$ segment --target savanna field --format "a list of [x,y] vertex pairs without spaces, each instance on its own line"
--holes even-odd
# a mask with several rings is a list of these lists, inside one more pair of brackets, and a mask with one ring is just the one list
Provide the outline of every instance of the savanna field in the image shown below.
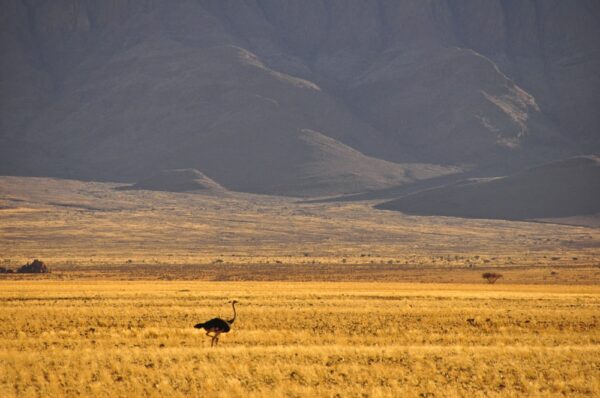
[[[412,216],[373,209],[371,202],[333,203],[306,203],[295,199],[231,193],[226,196],[115,190],[115,184],[4,177],[0,178],[0,266],[13,270],[37,257],[49,264],[49,275],[0,274],[0,397],[309,397],[558,397],[600,397],[600,228],[575,225]],[[229,300],[238,300],[238,315],[230,333],[222,334],[217,348],[194,324],[219,316],[227,320],[232,314]],[[502,273],[503,278],[491,285],[481,278],[484,272]]]
[[[196,282],[16,280],[2,283],[0,291],[0,396],[7,397],[102,396],[239,396],[330,396],[367,397],[390,396],[445,397],[462,396],[598,396],[600,392],[600,286],[422,284],[390,283]],[[232,297],[238,300],[238,317],[230,333],[222,335],[218,348],[210,348],[210,339],[192,325],[216,316],[230,318]]]

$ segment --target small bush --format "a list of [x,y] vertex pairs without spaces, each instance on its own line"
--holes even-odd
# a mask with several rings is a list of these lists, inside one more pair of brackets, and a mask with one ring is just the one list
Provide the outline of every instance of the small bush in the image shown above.
[[488,281],[488,283],[493,284],[499,279],[503,277],[501,274],[497,273],[490,272],[486,272],[482,274],[482,277]]

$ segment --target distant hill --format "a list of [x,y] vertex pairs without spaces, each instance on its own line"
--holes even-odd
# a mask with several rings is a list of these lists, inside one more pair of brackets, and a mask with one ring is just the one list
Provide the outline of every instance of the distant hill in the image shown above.
[[379,209],[396,210],[409,214],[424,215],[436,215],[475,218],[518,220],[567,217],[600,213],[600,156],[581,156],[546,164],[505,177],[477,180],[469,180],[447,186],[422,191],[375,206]]
[[316,131],[305,129],[287,135],[281,135],[274,146],[265,146],[264,142],[244,140],[243,151],[223,157],[223,161],[238,162],[245,164],[252,164],[260,173],[254,174],[250,172],[243,174],[241,178],[234,175],[222,176],[227,181],[235,181],[234,185],[244,191],[305,197],[310,196],[323,196],[380,189],[387,187],[408,184],[420,180],[461,172],[461,168],[455,167],[413,163],[399,164],[368,156],[336,140]]
[[134,185],[118,188],[122,190],[128,190],[132,189],[177,192],[202,191],[211,191],[216,192],[225,190],[223,187],[197,170],[193,169],[177,169],[173,170],[164,170],[138,182]]

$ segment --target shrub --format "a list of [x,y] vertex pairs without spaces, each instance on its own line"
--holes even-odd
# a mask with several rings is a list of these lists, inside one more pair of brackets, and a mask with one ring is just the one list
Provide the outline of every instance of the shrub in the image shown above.
[[49,272],[48,267],[41,261],[36,259],[31,263],[27,263],[29,264],[24,265],[17,270],[18,273],[45,273]]
[[482,274],[482,277],[488,281],[488,283],[493,284],[499,279],[503,277],[501,274],[497,273],[490,272],[486,272]]

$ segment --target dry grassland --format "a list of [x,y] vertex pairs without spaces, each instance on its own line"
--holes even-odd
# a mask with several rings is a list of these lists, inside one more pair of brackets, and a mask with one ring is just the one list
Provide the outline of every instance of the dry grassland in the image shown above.
[[142,266],[232,264],[279,265],[318,265],[329,264],[392,265],[397,268],[475,268],[504,266],[509,267],[594,267],[600,265],[600,228],[538,223],[409,216],[396,212],[372,209],[374,202],[336,203],[299,203],[295,199],[233,193],[221,196],[143,191],[116,191],[116,184],[73,181],[44,178],[0,177],[0,266],[14,267],[34,258],[41,258],[55,269],[138,265]]
[[184,281],[188,280],[207,281],[262,281],[355,282],[394,282],[483,284],[487,282],[481,277],[484,272],[499,272],[503,276],[497,284],[600,285],[600,267],[578,267],[574,266],[552,267],[525,267],[521,266],[488,268],[477,267],[473,268],[409,267],[396,264],[234,264],[227,263],[219,264],[164,265],[133,263],[119,266],[114,264],[77,266],[73,265],[52,266],[52,272],[48,274],[0,274],[0,281],[37,280],[91,280],[136,281],[145,280]]
[[[296,397],[311,396],[375,397],[600,396],[600,286],[551,286],[358,283],[186,282],[3,281],[0,286],[0,397],[114,396],[202,396],[227,397],[280,396]],[[239,299],[238,318],[231,333],[222,336],[219,348],[210,349],[210,340],[191,327],[195,322],[230,314],[227,299]]]
[[[373,202],[337,203],[299,203],[293,199],[231,193],[222,196],[115,190],[116,184],[33,178],[0,177],[0,266],[13,268],[37,257],[48,263],[53,273],[42,275],[0,274],[0,397],[122,396],[174,396],[251,397],[274,396],[377,397],[600,396],[600,228],[551,224],[412,216],[372,209]],[[239,318],[218,348],[210,349],[210,340],[191,326],[217,315],[229,316],[228,299],[239,299]],[[505,277],[495,285],[484,284],[480,273],[498,269]]]

